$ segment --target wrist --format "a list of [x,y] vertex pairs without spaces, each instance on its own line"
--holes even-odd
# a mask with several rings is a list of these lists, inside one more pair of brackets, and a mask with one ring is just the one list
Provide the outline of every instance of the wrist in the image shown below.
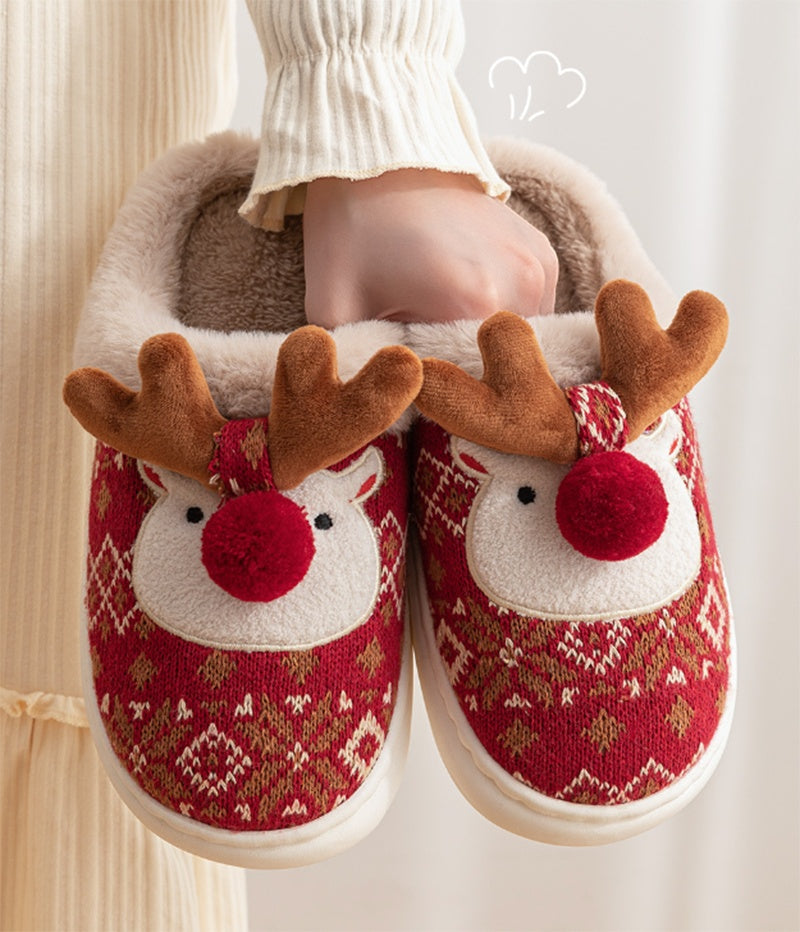
[[481,183],[473,174],[448,172],[430,168],[402,168],[390,170],[369,178],[357,179],[329,176],[319,178],[309,182],[307,186],[307,197],[321,198],[374,193],[396,193],[431,190],[455,189],[470,190],[480,193],[485,192]]

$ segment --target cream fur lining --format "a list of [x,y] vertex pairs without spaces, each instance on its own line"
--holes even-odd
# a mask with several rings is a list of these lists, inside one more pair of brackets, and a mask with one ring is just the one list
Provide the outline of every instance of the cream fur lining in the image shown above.
[[[75,363],[103,368],[132,389],[140,387],[136,358],[142,342],[156,333],[177,332],[185,336],[195,350],[215,401],[224,415],[233,418],[268,414],[277,353],[287,333],[255,330],[229,332],[191,327],[178,319],[182,248],[201,207],[234,183],[245,189],[250,183],[257,158],[256,140],[229,132],[172,149],[144,172],[124,203],[101,256],[77,335]],[[519,209],[541,215],[561,254],[565,299],[558,309],[569,312],[588,311],[598,290],[608,280],[624,276],[644,286],[663,325],[671,319],[677,302],[646,255],[632,227],[600,181],[585,168],[553,149],[516,140],[495,140],[488,148],[500,172],[510,180]],[[382,346],[409,343],[421,356],[434,355],[457,362],[479,377],[483,370],[474,337],[480,322],[407,326],[385,321],[368,321],[336,328],[332,333],[337,346],[341,378],[348,379]],[[555,378],[563,385],[588,380],[597,376],[596,338],[591,314],[561,313],[554,318],[533,321]],[[406,427],[408,415],[395,427]]]
[[[599,262],[601,279],[594,289],[595,295],[606,282],[619,278],[626,278],[642,286],[649,296],[661,325],[666,326],[671,321],[677,306],[674,294],[647,254],[635,231],[618,203],[601,180],[584,166],[550,147],[512,138],[497,138],[487,143],[487,151],[515,192],[526,196],[526,180],[535,176],[537,187],[544,185],[563,197],[564,204],[542,204],[544,211],[552,214],[557,224],[559,207],[568,211],[580,211],[590,228],[588,235],[595,257]],[[589,306],[568,308],[570,311],[589,310]],[[579,275],[579,270],[572,269],[572,275]]]
[[[592,311],[579,313],[527,318],[535,332],[553,378],[562,387],[588,382],[598,378],[600,362],[598,337]],[[483,363],[476,339],[481,321],[457,321],[433,325],[408,325],[408,345],[422,358],[429,356],[455,363],[476,379],[483,375]]]
[[[174,332],[182,334],[194,348],[212,394],[224,417],[237,418],[268,414],[278,351],[287,334],[255,331],[226,332],[188,327],[177,318],[175,311],[178,295],[181,246],[188,227],[203,201],[225,177],[251,178],[257,150],[253,139],[225,132],[204,141],[174,148],[143,173],[121,209],[107,241],[90,290],[76,340],[75,365],[90,365],[106,370],[131,389],[139,390],[140,380],[136,359],[142,343],[155,333]],[[340,378],[350,379],[380,347],[405,343],[404,326],[382,320],[345,325],[331,332],[337,346]]]

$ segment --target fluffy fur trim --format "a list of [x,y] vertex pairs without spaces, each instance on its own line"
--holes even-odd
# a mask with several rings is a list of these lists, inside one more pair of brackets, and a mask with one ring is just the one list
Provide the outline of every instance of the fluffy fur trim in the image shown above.
[[[675,296],[646,253],[638,236],[616,200],[610,195],[605,184],[584,166],[550,147],[513,138],[497,138],[486,144],[490,156],[515,193],[534,204],[548,220],[552,230],[545,230],[548,234],[563,229],[579,230],[581,238],[585,239],[586,264],[571,256],[570,275],[590,285],[593,295],[607,282],[619,278],[630,280],[642,286],[649,296],[661,325],[666,326],[671,321],[676,305]],[[571,253],[571,243],[556,243],[556,250],[562,254]],[[592,303],[584,301],[580,306],[566,308],[570,311],[590,309]]]
[[[195,352],[217,406],[226,418],[242,418],[268,414],[278,352],[287,332],[239,331],[227,332],[189,327],[176,317],[182,245],[200,207],[220,185],[220,179],[241,178],[244,185],[252,176],[258,148],[252,139],[230,132],[172,149],[142,174],[120,211],[105,246],[92,283],[77,336],[75,352],[75,365],[102,368],[134,391],[141,387],[136,357],[143,342],[157,333],[174,332],[186,337]],[[369,321],[341,326],[332,332],[336,347],[341,380],[349,380],[379,348],[406,342],[404,326],[386,321]],[[398,421],[395,430],[406,426]]]
[[[141,344],[156,333],[181,333],[194,349],[218,407],[227,418],[248,417],[268,413],[278,349],[294,324],[271,330],[214,330],[190,325],[178,316],[184,244],[203,207],[233,187],[249,187],[259,152],[256,140],[230,132],[172,149],[143,173],[120,211],[100,259],[77,336],[75,363],[103,368],[134,390],[140,388],[136,359]],[[622,277],[638,283],[648,292],[662,324],[667,324],[674,314],[675,298],[648,258],[622,210],[592,173],[556,150],[522,141],[503,139],[488,144],[494,163],[515,189],[511,202],[524,215],[540,224],[553,241],[560,258],[559,313],[554,319],[533,321],[556,381],[567,384],[594,378],[597,373],[596,339],[591,316],[573,313],[589,309],[605,281]],[[417,353],[451,360],[482,374],[475,339],[478,322],[405,326],[386,321],[347,325],[333,331],[341,379],[349,380],[380,347],[409,342]],[[246,271],[239,273],[235,254],[228,270],[234,281],[246,281]],[[220,315],[225,315],[225,302],[220,300]]]
[[[527,318],[535,332],[553,378],[561,388],[598,379],[600,371],[599,341],[592,311],[579,313]],[[472,320],[432,324],[409,324],[408,346],[422,358],[433,357],[457,364],[471,376],[479,379],[483,373],[483,362],[477,343],[477,333],[482,321]]]

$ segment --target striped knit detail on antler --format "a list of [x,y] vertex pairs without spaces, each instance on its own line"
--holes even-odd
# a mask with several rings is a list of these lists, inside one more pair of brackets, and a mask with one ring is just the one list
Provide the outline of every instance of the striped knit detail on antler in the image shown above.
[[[614,450],[633,440],[684,396],[708,370],[721,351],[727,332],[727,315],[723,304],[711,294],[695,290],[684,296],[668,329],[661,329],[647,294],[635,283],[617,279],[603,286],[594,303],[600,350],[601,386],[576,392],[560,388],[550,372],[532,327],[524,319],[503,310],[489,317],[478,330],[477,340],[484,364],[483,378],[476,379],[452,363],[434,358],[423,359],[424,383],[416,402],[419,411],[452,434],[500,452],[525,455],[567,464],[609,442]],[[609,420],[603,428],[589,425]],[[602,412],[602,403],[609,403],[609,412]]]
[[214,454],[209,465],[211,484],[225,499],[258,490],[276,490],[268,450],[268,418],[256,418],[230,421],[214,437],[215,445]]
[[[331,466],[379,436],[397,420],[413,401],[422,383],[422,365],[415,355],[403,345],[379,348],[354,377],[343,383],[338,377],[335,341],[326,330],[308,325],[288,335],[278,353],[267,435],[265,418],[246,428],[258,432],[250,438],[257,461],[253,471],[262,473],[266,484],[284,491],[295,487],[312,473]],[[217,409],[202,370],[188,341],[179,334],[160,334],[145,341],[139,355],[142,390],[134,392],[100,369],[86,368],[70,373],[64,385],[64,400],[83,427],[101,441],[130,456],[188,476],[225,494],[217,476],[220,470],[218,434],[236,429]]]
[[606,383],[599,381],[593,383],[577,385],[565,389],[565,393],[572,409],[576,422],[580,455],[587,456],[598,452],[622,450],[628,442],[628,426],[627,417],[618,394]]

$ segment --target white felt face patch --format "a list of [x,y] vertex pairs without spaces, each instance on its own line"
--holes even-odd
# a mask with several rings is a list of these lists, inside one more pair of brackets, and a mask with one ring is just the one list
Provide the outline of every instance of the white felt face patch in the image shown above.
[[564,538],[556,518],[556,497],[569,468],[534,458],[499,453],[454,437],[450,445],[459,466],[482,483],[468,520],[466,536],[469,567],[475,581],[494,602],[523,615],[559,619],[608,619],[635,615],[665,605],[685,590],[698,574],[700,559],[700,536],[694,508],[687,489],[673,462],[680,446],[680,423],[676,414],[670,410],[652,432],[642,435],[625,448],[625,452],[653,469],[661,483],[667,505],[666,521],[656,540],[635,556],[615,560],[597,559],[584,555]]
[[[375,448],[369,448],[360,459],[342,471],[322,470],[308,477],[301,485],[287,493],[254,493],[229,500],[239,508],[232,519],[223,514],[227,503],[191,479],[163,470],[156,471],[163,489],[144,477],[160,496],[142,525],[133,549],[133,586],[140,608],[158,625],[183,638],[211,647],[248,650],[300,649],[329,641],[355,628],[371,616],[380,584],[380,559],[375,532],[360,504],[380,487],[384,473],[383,458]],[[271,504],[257,497],[267,495],[283,498],[274,514],[289,517],[290,522],[277,520],[270,526]],[[249,548],[243,557],[238,539],[244,536]]]

